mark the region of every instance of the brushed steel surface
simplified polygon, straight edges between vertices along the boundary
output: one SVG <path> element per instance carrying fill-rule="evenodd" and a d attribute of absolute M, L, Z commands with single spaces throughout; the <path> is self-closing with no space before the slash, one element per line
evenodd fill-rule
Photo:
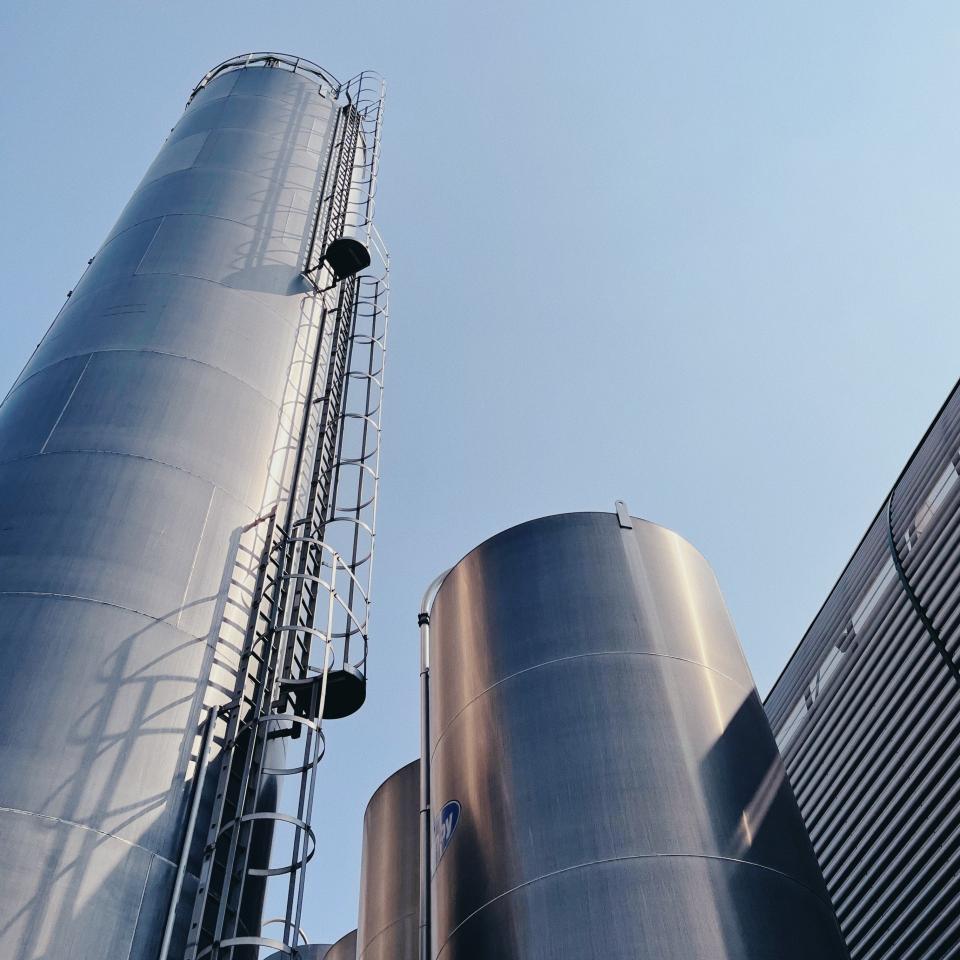
<path fill-rule="evenodd" d="M 0 666 L 5 682 L 0 704 L 0 956 L 14 960 L 114 957 L 123 960 L 156 960 L 191 793 L 194 759 L 204 708 L 227 700 L 262 540 L 262 526 L 246 527 L 273 507 L 290 481 L 296 420 L 303 407 L 311 339 L 323 306 L 301 275 L 305 226 L 322 178 L 332 107 L 313 80 L 290 71 L 257 68 L 218 75 L 195 97 L 0 409 Z M 187 907 L 196 881 L 189 870 L 185 882 Z"/>
<path fill-rule="evenodd" d="M 357 937 L 357 960 L 417 960 L 419 887 L 419 819 L 420 761 L 412 761 L 390 776 L 371 797 L 364 814 L 360 901 Z"/>
<path fill-rule="evenodd" d="M 326 944 L 307 944 L 299 946 L 295 960 L 325 960 L 330 949 L 330 945 Z M 278 951 L 265 959 L 268 960 L 289 960 L 291 954 L 286 954 Z"/>
<path fill-rule="evenodd" d="M 357 960 L 357 929 L 345 935 L 332 945 L 324 956 L 324 960 Z"/>
<path fill-rule="evenodd" d="M 713 573 L 701 555 L 675 533 L 640 519 L 625 529 L 614 514 L 584 513 L 543 518 L 506 531 L 473 550 L 448 574 L 436 597 L 431 618 L 431 807 L 435 816 L 449 800 L 461 803 L 459 823 L 442 850 L 434 839 L 433 956 L 447 960 L 482 958 L 665 957 L 743 960 L 846 957 L 826 892 L 768 724 Z"/>

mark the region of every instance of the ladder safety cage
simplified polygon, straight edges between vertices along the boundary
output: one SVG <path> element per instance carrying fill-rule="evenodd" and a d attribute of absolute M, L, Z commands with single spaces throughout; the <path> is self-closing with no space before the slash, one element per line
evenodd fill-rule
<path fill-rule="evenodd" d="M 326 264 L 334 282 L 339 278 L 331 267 L 330 246 L 344 238 L 349 238 L 366 249 L 371 261 L 375 259 L 385 268 L 386 257 L 373 223 L 377 175 L 379 164 L 382 114 L 385 90 L 384 80 L 377 74 L 367 70 L 338 88 L 338 98 L 344 101 L 336 118 L 328 162 L 314 217 L 308 249 L 305 275 L 320 288 L 328 288 L 320 279 L 320 272 Z"/>
<path fill-rule="evenodd" d="M 295 956 L 299 940 L 307 865 L 317 853 L 317 836 L 311 825 L 318 766 L 325 750 L 324 720 L 350 715 L 364 703 L 379 470 L 381 415 L 388 318 L 389 256 L 372 221 L 384 87 L 378 75 L 366 72 L 342 85 L 310 62 L 275 54 L 252 54 L 227 61 L 204 76 L 190 100 L 219 72 L 252 67 L 289 69 L 316 76 L 340 105 L 311 224 L 303 272 L 321 306 L 313 347 L 309 394 L 304 406 L 289 500 L 263 521 L 269 522 L 232 699 L 219 711 L 226 728 L 184 960 L 257 960 L 264 949 Z M 340 278 L 324 257 L 331 244 L 347 235 L 359 241 L 370 254 L 370 271 Z M 265 936 L 247 904 L 261 904 L 267 883 L 283 884 L 284 915 L 269 921 L 282 927 L 273 937 Z"/>

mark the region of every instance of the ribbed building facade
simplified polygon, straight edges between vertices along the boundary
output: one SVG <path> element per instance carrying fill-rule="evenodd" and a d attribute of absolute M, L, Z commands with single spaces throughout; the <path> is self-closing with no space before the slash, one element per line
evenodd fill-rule
<path fill-rule="evenodd" d="M 960 390 L 956 386 L 905 468 L 766 701 L 766 708 L 853 960 L 944 960 L 960 956 L 960 632 Z"/>

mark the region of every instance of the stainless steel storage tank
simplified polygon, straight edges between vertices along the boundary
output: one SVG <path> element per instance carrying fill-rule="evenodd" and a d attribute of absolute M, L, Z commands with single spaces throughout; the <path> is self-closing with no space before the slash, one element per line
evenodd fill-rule
<path fill-rule="evenodd" d="M 0 955 L 9 960 L 110 957 L 156 960 L 185 824 L 199 730 L 207 707 L 228 699 L 264 528 L 257 520 L 274 507 L 289 483 L 297 423 L 305 395 L 310 340 L 321 304 L 301 274 L 311 212 L 316 204 L 329 146 L 333 98 L 316 75 L 260 60 L 215 76 L 192 100 L 82 279 L 0 408 L 0 670 L 6 678 L 0 704 Z M 189 916 L 192 875 L 187 871 L 184 917 Z"/>
<path fill-rule="evenodd" d="M 700 554 L 674 532 L 625 514 L 571 513 L 522 524 L 483 542 L 450 571 L 436 596 L 431 619 L 431 804 L 434 817 L 433 956 L 445 960 L 526 960 L 672 958 L 715 960 L 838 960 L 845 955 L 823 883 L 750 674 L 712 571 Z"/>
<path fill-rule="evenodd" d="M 308 944 L 298 947 L 295 960 L 324 960 L 328 957 L 331 946 L 327 944 Z M 291 954 L 280 952 L 276 952 L 265 959 L 268 960 L 289 960 Z"/>
<path fill-rule="evenodd" d="M 347 934 L 330 947 L 328 951 L 324 956 L 324 960 L 357 960 L 357 929 Z"/>
<path fill-rule="evenodd" d="M 357 960 L 417 960 L 418 947 L 420 763 L 414 760 L 390 776 L 373 795 L 367 806 L 364 817 L 360 900 L 357 939 Z"/>

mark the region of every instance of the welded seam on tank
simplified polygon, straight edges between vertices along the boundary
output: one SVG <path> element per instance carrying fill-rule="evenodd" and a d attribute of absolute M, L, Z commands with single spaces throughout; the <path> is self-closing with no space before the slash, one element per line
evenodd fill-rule
<path fill-rule="evenodd" d="M 120 347 L 106 347 L 90 351 L 88 361 L 81 374 L 81 378 L 94 356 L 101 353 L 123 353 L 146 354 L 188 361 L 218 372 L 242 385 L 260 397 L 273 407 L 280 411 L 281 404 L 275 401 L 241 377 L 211 363 L 181 354 L 148 348 Z M 64 356 L 33 372 L 30 376 L 15 384 L 7 396 L 11 396 L 23 386 L 39 374 L 71 359 L 77 359 L 88 354 L 87 350 Z M 67 401 L 71 400 L 79 382 L 79 377 Z"/>
<path fill-rule="evenodd" d="M 235 91 L 235 85 L 230 91 L 221 96 L 209 99 L 208 103 L 213 104 L 234 97 L 238 99 L 248 98 L 266 100 L 273 100 L 291 108 L 294 104 L 274 94 L 243 91 Z M 309 77 L 291 70 L 281 70 L 282 73 L 318 91 L 318 96 L 322 85 L 317 81 L 311 81 Z M 331 96 L 323 98 L 333 105 L 339 105 L 339 100 L 334 98 L 334 87 L 324 87 Z M 243 66 L 234 71 L 225 71 L 217 76 L 223 76 L 233 72 L 239 72 L 250 69 L 261 70 L 266 68 L 260 67 L 251 67 Z M 208 84 L 203 90 L 210 89 Z M 207 105 L 201 103 L 201 108 Z"/>
<path fill-rule="evenodd" d="M 168 178 L 196 173 L 225 171 L 264 181 L 269 184 L 284 186 L 294 191 L 307 192 L 312 189 L 290 182 L 289 177 L 271 176 L 240 167 L 231 166 L 226 163 L 198 162 L 199 153 L 193 164 L 162 173 L 148 180 L 142 180 L 137 188 L 135 196 L 147 186 L 158 183 Z M 183 140 L 193 136 L 216 133 L 225 130 L 250 133 L 251 131 L 240 128 L 230 127 L 226 128 L 212 128 L 207 131 L 198 131 L 186 135 Z M 292 149 L 316 155 L 322 163 L 327 152 L 293 144 Z M 310 167 L 302 164 L 291 165 L 309 171 Z M 270 136 L 258 132 L 257 136 Z M 282 138 L 271 138 L 282 142 Z M 302 211 L 309 215 L 310 211 Z M 178 140 L 171 143 L 182 142 Z M 318 167 L 316 174 L 320 172 Z"/>
<path fill-rule="evenodd" d="M 450 718 L 436 736 L 436 745 L 431 753 L 431 758 L 435 755 L 441 741 L 450 727 L 469 706 L 500 685 L 521 675 L 552 665 L 585 658 L 619 656 L 642 656 L 659 658 L 688 664 L 712 672 L 750 694 L 754 692 L 754 688 L 749 688 L 721 671 L 700 662 L 677 656 L 646 651 L 613 650 L 615 651 L 598 651 L 561 657 L 539 663 L 515 672 L 502 678 L 489 686 L 464 703 L 458 711 Z"/>
<path fill-rule="evenodd" d="M 281 144 L 286 147 L 315 154 L 322 160 L 327 152 L 302 145 L 296 142 L 297 137 L 304 134 L 308 137 L 321 136 L 333 129 L 333 120 L 341 105 L 335 100 L 327 100 L 332 108 L 326 115 L 315 113 L 307 113 L 311 124 L 299 123 L 293 137 L 294 142 L 290 143 L 290 133 L 285 130 L 281 133 L 272 133 L 261 128 L 236 126 L 233 122 L 227 126 L 202 127 L 198 130 L 187 129 L 182 136 L 171 139 L 172 135 L 178 131 L 176 125 L 171 131 L 157 155 L 158 158 L 168 144 L 182 143 L 189 137 L 197 137 L 227 131 L 234 133 L 251 133 L 255 136 Z M 152 183 L 152 180 L 141 180 L 137 187 L 138 191 L 145 183 Z M 317 120 L 323 120 L 321 126 L 317 128 Z M 190 170 L 189 166 L 182 169 Z M 177 126 L 181 123 L 178 119 Z"/>
<path fill-rule="evenodd" d="M 167 139 L 163 145 L 180 143 L 188 137 L 222 131 L 228 131 L 248 133 L 252 132 L 277 143 L 286 145 L 289 135 L 285 133 L 278 134 L 259 129 L 251 131 L 248 127 L 231 126 L 217 126 L 186 132 L 175 139 Z M 300 145 L 294 143 L 292 148 L 317 154 L 322 160 L 326 151 Z M 333 125 L 332 116 L 340 107 L 337 101 L 330 101 L 333 107 L 330 117 L 326 119 L 325 125 L 328 131 Z M 323 136 L 323 129 L 318 129 L 314 124 L 309 130 L 309 136 Z M 138 187 L 154 181 L 142 181 Z M 311 119 L 316 119 L 316 115 L 311 115 Z M 300 127 L 301 130 L 306 131 L 306 127 Z M 172 132 L 177 132 L 175 127 Z"/>
<path fill-rule="evenodd" d="M 80 595 L 68 594 L 51 591 L 0 590 L 0 597 L 7 596 L 18 596 L 44 598 L 56 598 L 98 604 L 110 607 L 142 617 L 153 622 L 166 623 L 178 632 L 193 639 L 202 639 L 178 629 L 169 621 L 130 607 L 108 600 Z"/>
<path fill-rule="evenodd" d="M 280 233 L 261 227 L 257 227 L 231 217 L 193 211 L 177 211 L 152 215 L 136 221 L 126 226 L 119 232 L 109 234 L 103 246 L 105 247 L 129 230 L 158 219 L 164 219 L 174 217 L 198 217 L 233 223 L 259 234 L 265 234 L 269 236 L 290 237 L 297 238 L 296 232 Z M 312 196 L 316 192 L 315 188 L 289 183 L 285 180 L 264 177 L 234 168 L 217 166 L 212 166 L 204 169 L 227 171 L 235 173 L 239 172 L 263 180 L 268 184 L 286 187 L 291 190 Z M 293 213 L 302 214 L 308 221 L 312 214 L 311 210 L 299 211 L 291 207 L 279 207 L 276 213 Z M 149 184 L 157 183 L 169 176 L 190 172 L 195 168 L 185 168 L 162 176 L 147 182 Z M 303 240 L 303 234 L 298 238 Z"/>
<path fill-rule="evenodd" d="M 145 258 L 151 249 L 165 220 L 174 217 L 192 217 L 229 222 L 245 228 L 255 235 L 264 234 L 271 236 L 287 236 L 295 239 L 296 234 L 272 234 L 227 217 L 221 217 L 210 214 L 196 213 L 167 213 L 143 219 L 126 227 L 118 233 L 109 236 L 97 252 L 94 258 L 101 256 L 108 247 L 125 234 L 139 226 L 157 221 L 157 227 L 146 246 L 134 270 L 119 280 L 128 280 L 135 277 L 180 276 L 193 279 L 204 280 L 237 292 L 248 292 L 210 278 L 188 274 L 159 272 L 140 274 L 138 272 Z M 313 291 L 308 287 L 301 291 L 297 291 L 295 295 L 309 294 Z M 296 267 L 291 264 L 279 264 L 295 271 Z M 289 294 L 277 294 L 277 296 L 289 296 Z M 248 293 L 255 302 L 259 301 Z M 116 278 L 108 282 L 118 282 Z M 300 240 L 305 239 L 301 234 Z M 94 285 L 93 290 L 99 289 Z M 305 190 L 310 188 L 298 188 Z"/>
<path fill-rule="evenodd" d="M 137 280 L 148 281 L 157 277 L 182 277 L 186 280 L 194 280 L 214 285 L 248 300 L 274 315 L 278 319 L 296 328 L 296 322 L 288 320 L 286 313 L 276 308 L 270 301 L 261 299 L 254 292 L 237 287 L 233 287 L 208 277 L 198 277 L 173 273 L 139 274 L 131 273 L 96 285 L 92 285 L 89 290 L 81 288 L 73 292 L 51 324 L 50 330 L 63 310 L 88 299 L 93 295 L 112 286 L 123 286 Z M 311 288 L 307 288 L 293 295 L 300 297 L 304 296 L 315 297 L 316 291 Z M 109 243 L 125 234 L 125 230 L 106 242 L 98 251 L 97 257 Z M 279 299 L 290 295 L 274 294 Z M 162 220 L 165 214 L 155 219 Z"/>
<path fill-rule="evenodd" d="M 187 212 L 183 213 L 172 212 L 146 218 L 131 225 L 119 233 L 108 238 L 103 249 L 125 233 L 132 229 L 155 220 L 161 221 L 146 247 L 131 276 L 150 276 L 165 275 L 161 273 L 140 274 L 139 270 L 155 242 L 164 222 L 170 219 L 182 217 L 189 218 L 205 219 L 236 224 L 256 236 L 263 235 L 270 237 L 286 237 L 298 239 L 302 242 L 305 238 L 304 233 L 298 236 L 296 233 L 284 234 L 257 228 L 232 218 L 206 213 Z M 290 269 L 299 272 L 293 264 L 285 264 L 281 263 L 280 266 L 286 266 Z M 181 274 L 173 273 L 169 275 L 193 277 L 193 274 Z M 305 190 L 310 188 L 299 188 Z M 232 287 L 228 289 L 238 289 Z"/>
<path fill-rule="evenodd" d="M 211 492 L 203 522 L 194 552 L 184 591 L 179 606 L 179 610 L 175 626 L 178 630 L 183 615 L 193 579 L 208 523 L 217 490 L 215 485 Z"/>
<path fill-rule="evenodd" d="M 137 935 L 139 929 L 139 925 L 143 915 L 143 907 L 147 888 L 149 884 L 150 877 L 156 857 L 156 855 L 150 861 L 145 872 L 144 882 L 137 908 L 135 916 L 136 918 L 131 931 L 130 942 L 127 952 L 127 960 L 130 960 Z M 168 960 L 164 957 L 159 960 Z"/>
<path fill-rule="evenodd" d="M 101 605 L 138 616 L 152 623 L 165 625 L 192 643 L 200 640 L 215 653 L 222 644 L 229 646 L 215 631 L 200 635 L 183 630 L 167 617 L 175 613 L 180 614 L 181 610 L 172 610 L 169 615 L 159 617 L 131 607 L 104 599 L 49 591 L 8 591 L 0 591 L 0 597 L 20 597 L 67 600 Z M 215 599 L 212 597 L 200 599 Z"/>
<path fill-rule="evenodd" d="M 415 929 L 418 923 L 418 912 L 415 910 L 407 913 L 389 923 L 372 936 L 364 945 L 362 951 L 358 951 L 358 960 L 361 960 L 364 953 L 368 951 L 371 946 L 379 938 L 399 924 L 412 919 Z"/>
<path fill-rule="evenodd" d="M 183 467 L 150 457 L 126 452 L 91 448 L 80 448 L 76 449 L 55 450 L 42 453 L 36 453 L 7 460 L 0 460 L 0 467 L 11 465 L 43 457 L 48 457 L 64 455 L 71 456 L 110 456 L 127 458 L 155 464 L 162 467 L 175 470 L 201 482 L 209 485 L 220 491 L 238 505 L 250 511 L 255 515 L 259 514 L 262 508 L 251 504 L 216 481 L 190 471 Z"/>
<path fill-rule="evenodd" d="M 522 889 L 567 873 L 591 867 L 612 863 L 621 863 L 643 860 L 663 860 L 667 859 L 700 860 L 734 864 L 757 869 L 771 873 L 796 885 L 808 893 L 818 902 L 827 908 L 833 916 L 833 907 L 829 900 L 824 898 L 802 881 L 776 868 L 751 861 L 713 855 L 699 854 L 647 854 L 608 858 L 581 863 L 543 874 L 515 886 L 492 898 L 473 911 L 450 931 L 438 952 L 438 956 L 458 931 L 474 917 L 492 904 Z"/>
<path fill-rule="evenodd" d="M 152 857 L 163 861 L 173 867 L 178 866 L 175 862 L 142 845 L 117 835 L 61 817 L 0 805 L 0 814 L 8 813 L 30 817 L 51 822 L 60 823 L 72 827 L 94 833 L 100 836 L 120 842 L 130 847 L 143 851 Z"/>
<path fill-rule="evenodd" d="M 62 408 L 39 450 L 39 454 L 44 454 L 52 436 L 59 425 L 83 378 L 95 354 L 91 353 L 87 358 L 86 362 L 75 382 Z"/>

